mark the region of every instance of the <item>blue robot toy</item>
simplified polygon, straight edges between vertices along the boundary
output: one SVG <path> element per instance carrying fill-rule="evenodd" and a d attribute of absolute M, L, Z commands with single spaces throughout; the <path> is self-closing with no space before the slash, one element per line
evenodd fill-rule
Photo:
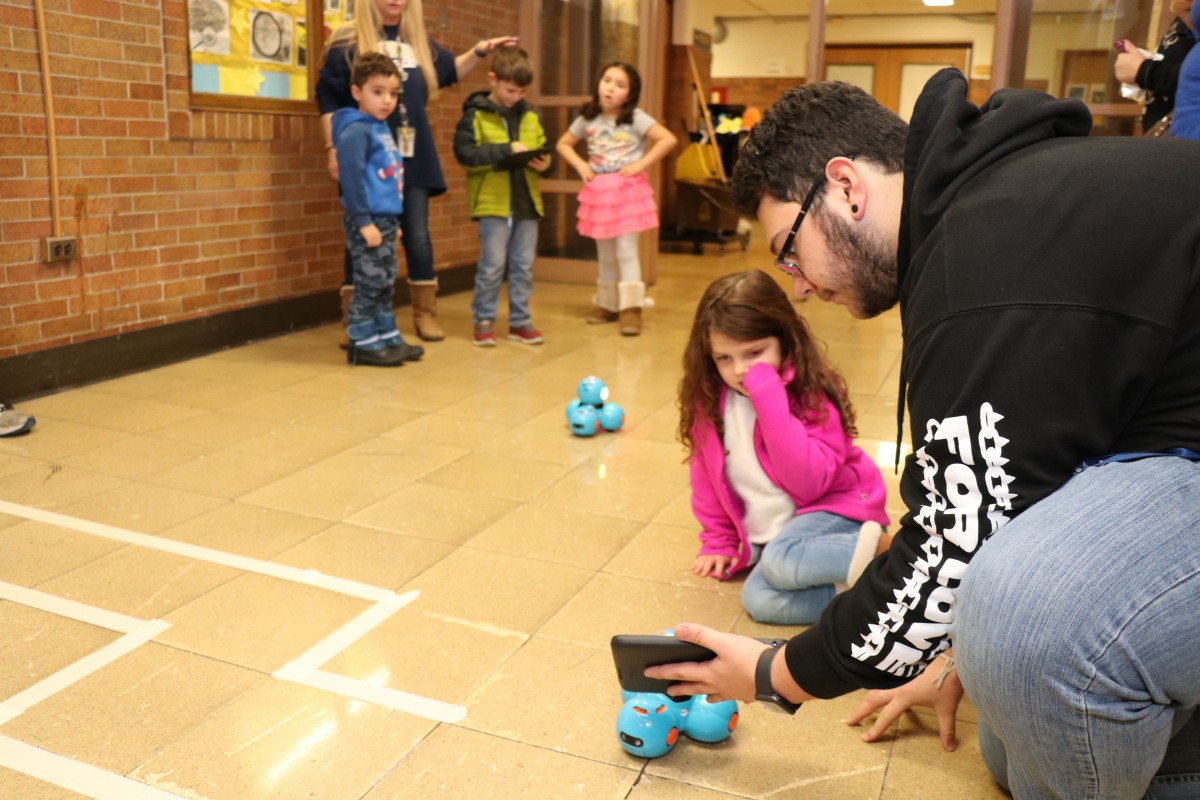
<path fill-rule="evenodd" d="M 728 700 L 715 703 L 709 702 L 706 695 L 694 695 L 681 701 L 660 693 L 638 693 L 622 690 L 623 705 L 617 717 L 617 734 L 623 748 L 632 755 L 645 758 L 656 758 L 671 752 L 681 734 L 700 742 L 717 743 L 728 739 L 737 725 L 738 713 L 736 700 Z"/>
<path fill-rule="evenodd" d="M 578 386 L 577 394 L 581 402 L 592 406 L 599 407 L 603 405 L 608 396 L 608 389 L 604 382 L 599 378 L 595 376 L 589 376 L 581 380 Z"/>
<path fill-rule="evenodd" d="M 600 425 L 604 430 L 612 432 L 618 431 L 621 427 L 624 421 L 624 412 L 621 406 L 615 403 L 606 403 L 598 410 L 598 420 Z"/>
<path fill-rule="evenodd" d="M 567 418 L 571 432 L 577 436 L 588 437 L 595 435 L 601 427 L 596 407 L 586 403 L 579 402 L 576 406 L 573 400 L 567 409 Z"/>

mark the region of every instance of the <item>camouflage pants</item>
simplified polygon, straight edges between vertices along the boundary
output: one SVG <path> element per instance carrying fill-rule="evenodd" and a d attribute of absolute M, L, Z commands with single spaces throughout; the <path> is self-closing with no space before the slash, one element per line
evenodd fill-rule
<path fill-rule="evenodd" d="M 378 315 L 393 312 L 393 291 L 398 269 L 396 252 L 397 222 L 396 217 L 373 217 L 373 222 L 382 235 L 382 243 L 377 247 L 368 247 L 354 220 L 347 213 L 343 219 L 343 226 L 353 266 L 353 295 L 349 310 L 350 321 L 374 319 Z"/>

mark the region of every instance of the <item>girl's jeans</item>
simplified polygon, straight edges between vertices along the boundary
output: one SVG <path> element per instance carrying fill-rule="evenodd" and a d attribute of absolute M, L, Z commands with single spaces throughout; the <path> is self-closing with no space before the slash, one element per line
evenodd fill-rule
<path fill-rule="evenodd" d="M 483 217 L 478 220 L 480 247 L 472 306 L 473 323 L 497 319 L 500 290 L 507 263 L 509 308 L 508 322 L 509 328 L 518 328 L 531 322 L 529 305 L 532 288 L 532 266 L 537 246 L 539 219 L 511 220 L 499 217 Z"/>
<path fill-rule="evenodd" d="M 742 604 L 755 621 L 762 623 L 795 625 L 813 623 L 836 593 L 834 583 L 845 582 L 862 523 L 828 512 L 814 512 L 795 516 L 766 546 L 752 545 L 758 560 L 745 581 L 742 591 Z"/>
<path fill-rule="evenodd" d="M 1155 457 L 1090 467 L 1002 528 L 976 554 L 960 589 L 953 640 L 963 685 L 982 716 L 981 741 L 988 763 L 1019 800 L 1049 798 L 1076 800 L 1200 798 L 1200 737 L 1185 718 L 1200 701 L 1200 464 L 1179 457 Z"/>

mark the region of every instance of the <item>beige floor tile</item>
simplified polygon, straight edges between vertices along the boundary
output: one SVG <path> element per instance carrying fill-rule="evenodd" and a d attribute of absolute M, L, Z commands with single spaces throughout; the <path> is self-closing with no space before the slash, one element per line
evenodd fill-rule
<path fill-rule="evenodd" d="M 232 569 L 134 545 L 129 545 L 39 585 L 37 589 L 62 597 L 142 619 L 159 619 L 239 575 Z"/>
<path fill-rule="evenodd" d="M 165 470 L 145 479 L 147 482 L 214 497 L 234 499 L 281 478 L 299 471 L 304 466 L 300 463 L 230 450 L 221 450 L 191 460 Z"/>
<path fill-rule="evenodd" d="M 640 761 L 623 751 L 615 732 L 616 716 L 622 705 L 619 689 L 615 683 L 615 669 L 609 649 L 601 650 L 534 637 L 501 666 L 485 684 L 467 699 L 468 714 L 461 726 L 496 736 L 623 767 L 635 767 Z M 538 714 L 527 713 L 531 706 L 537 706 Z"/>
<path fill-rule="evenodd" d="M 271 673 L 310 649 L 328 635 L 358 615 L 370 605 L 365 601 L 326 590 L 253 574 L 245 574 L 218 587 L 165 617 L 174 626 L 157 637 L 162 643 L 261 672 Z"/>
<path fill-rule="evenodd" d="M 223 504 L 223 500 L 207 495 L 141 482 L 128 482 L 106 492 L 77 501 L 60 509 L 63 514 L 141 533 L 152 534 Z"/>
<path fill-rule="evenodd" d="M 158 370 L 148 370 L 103 381 L 93 384 L 92 388 L 98 391 L 127 398 L 155 398 L 161 401 L 161 394 L 186 387 L 190 383 L 186 378 L 170 375 Z"/>
<path fill-rule="evenodd" d="M 273 561 L 305 569 L 317 569 L 326 574 L 357 581 L 382 588 L 397 589 L 455 551 L 452 545 L 344 523 L 335 525 L 309 537 L 275 557 Z"/>
<path fill-rule="evenodd" d="M 462 491 L 418 484 L 405 487 L 356 513 L 345 517 L 348 522 L 403 534 L 455 544 L 463 543 L 512 511 L 518 504 L 514 501 L 490 495 L 472 494 L 465 487 Z"/>
<path fill-rule="evenodd" d="M 26 468 L 5 476 L 3 484 L 3 498 L 8 501 L 49 511 L 62 512 L 73 504 L 87 498 L 101 496 L 105 493 L 116 490 L 127 484 L 127 480 L 56 463 L 31 462 Z"/>
<path fill-rule="evenodd" d="M 531 634 L 560 609 L 595 574 L 590 570 L 583 570 L 529 558 L 524 558 L 469 548 L 460 548 L 427 570 L 403 588 L 421 590 L 421 609 L 474 624 Z"/>
<path fill-rule="evenodd" d="M 223 408 L 225 412 L 273 422 L 295 422 L 342 404 L 338 399 L 299 393 L 292 387 L 287 390 L 253 393 L 251 397 L 240 399 Z"/>
<path fill-rule="evenodd" d="M 566 508 L 526 503 L 497 521 L 469 541 L 469 547 L 521 557 L 526 557 L 589 570 L 599 570 L 641 529 L 642 524 L 634 521 L 582 512 Z"/>
<path fill-rule="evenodd" d="M 689 486 L 684 486 L 674 498 L 657 513 L 651 521 L 660 524 L 689 528 L 698 535 L 699 531 L 699 525 L 694 516 L 691 505 L 691 492 Z"/>
<path fill-rule="evenodd" d="M 629 794 L 628 800 L 732 800 L 736 798 L 741 800 L 747 796 L 743 794 L 729 794 L 671 780 L 662 779 L 649 775 L 643 775 Z"/>
<path fill-rule="evenodd" d="M 469 450 L 496 433 L 498 427 L 493 421 L 482 419 L 471 419 L 437 413 L 421 415 L 380 434 L 383 438 L 414 444 L 427 444 Z"/>
<path fill-rule="evenodd" d="M 172 375 L 173 387 L 151 395 L 151 399 L 183 406 L 189 406 L 207 410 L 215 410 L 224 409 L 236 403 L 245 402 L 260 394 L 267 393 L 266 389 L 258 389 L 246 386 L 239 386 L 233 391 L 228 384 L 203 381 Z M 155 370 L 156 374 L 162 370 Z"/>
<path fill-rule="evenodd" d="M 366 399 L 357 399 L 349 402 L 340 403 L 326 410 L 305 417 L 300 421 L 305 427 L 320 430 L 331 430 L 353 433 L 359 441 L 380 435 L 420 416 L 419 412 L 406 409 L 389 407 L 373 403 Z"/>
<path fill-rule="evenodd" d="M 887 786 L 880 800 L 904 800 L 922 793 L 928 786 L 935 785 L 948 796 L 970 800 L 1004 800 L 1009 797 L 991 777 L 980 756 L 976 726 L 959 722 L 956 727 L 959 748 L 953 752 L 945 752 L 940 745 L 936 720 L 911 715 L 901 720 L 899 732 L 896 737 L 889 766 Z"/>
<path fill-rule="evenodd" d="M 126 546 L 123 542 L 95 536 L 40 522 L 22 520 L 14 517 L 19 522 L 0 530 L 0 580 L 29 587 L 36 587 L 53 578 L 69 572 Z"/>
<path fill-rule="evenodd" d="M 199 545 L 230 553 L 261 559 L 270 559 L 330 526 L 330 521 L 235 502 L 222 505 L 158 532 L 162 537 Z"/>
<path fill-rule="evenodd" d="M 130 435 L 123 432 L 41 415 L 37 425 L 29 435 L 0 439 L 0 453 L 49 461 L 57 460 L 126 438 Z M 25 402 L 20 407 L 26 413 L 33 413 Z"/>
<path fill-rule="evenodd" d="M 360 444 L 363 438 L 348 430 L 318 428 L 307 424 L 274 423 L 258 426 L 251 437 L 228 444 L 228 450 L 310 465 Z"/>
<path fill-rule="evenodd" d="M 263 434 L 266 424 L 263 420 L 248 416 L 231 414 L 224 410 L 207 411 L 187 420 L 164 425 L 154 430 L 153 435 L 198 445 L 211 449 L 219 449 L 231 446 Z"/>
<path fill-rule="evenodd" d="M 115 641 L 121 634 L 72 619 L 7 601 L 0 601 L 0 627 L 6 632 L 0 639 L 0 696 L 6 699 L 27 689 L 50 676 Z M 0 733 L 11 735 L 11 729 L 6 726 L 0 729 Z"/>
<path fill-rule="evenodd" d="M 286 682 L 265 680 L 206 718 L 133 771 L 130 777 L 188 798 L 254 800 L 353 800 L 364 797 L 435 725 L 428 720 Z"/>
<path fill-rule="evenodd" d="M 475 691 L 522 645 L 526 638 L 523 634 L 429 612 L 424 597 L 419 597 L 322 666 L 323 671 L 452 704 L 461 704 Z"/>
<path fill-rule="evenodd" d="M 335 521 L 343 519 L 387 497 L 411 480 L 363 464 L 364 458 L 345 455 L 335 455 L 238 498 L 242 502 Z"/>
<path fill-rule="evenodd" d="M 612 635 L 653 633 L 670 628 L 680 622 L 698 622 L 720 630 L 729 630 L 741 612 L 740 598 L 722 593 L 600 573 L 589 582 L 537 632 L 544 637 L 594 648 L 608 648 Z"/>
<path fill-rule="evenodd" d="M 138 480 L 157 474 L 210 452 L 207 448 L 150 435 L 133 435 L 63 458 L 60 463 L 89 471 L 126 479 Z"/>
<path fill-rule="evenodd" d="M 509 800 L 513 798 L 549 798 L 578 797 L 593 800 L 623 800 L 638 778 L 638 770 L 620 768 L 458 728 L 442 726 L 366 796 L 363 800 L 398 800 L 416 797 L 471 798 L 475 800 Z"/>
<path fill-rule="evenodd" d="M 420 483 L 448 488 L 468 489 L 474 493 L 482 493 L 517 500 L 527 500 L 547 488 L 569 471 L 569 465 L 513 456 L 498 457 L 487 453 L 469 453 L 455 461 L 421 478 Z"/>
<path fill-rule="evenodd" d="M 193 728 L 196 724 L 257 683 L 266 680 L 262 674 L 152 643 L 147 643 L 32 708 L 4 727 L 4 734 L 39 747 L 123 775 L 156 754 L 165 742 L 173 742 Z"/>
<path fill-rule="evenodd" d="M 491 436 L 484 438 L 475 445 L 475 450 L 490 454 L 501 461 L 508 456 L 526 458 L 577 466 L 592 458 L 603 448 L 607 435 L 601 434 L 591 437 L 572 436 L 565 416 L 564 409 L 556 409 L 511 429 L 492 423 Z M 548 426 L 541 421 L 546 415 L 553 416 L 553 424 Z"/>
<path fill-rule="evenodd" d="M 742 581 L 721 581 L 711 578 L 701 578 L 691 573 L 691 566 L 701 545 L 694 529 L 654 524 L 649 524 L 634 537 L 627 546 L 606 565 L 605 571 L 611 574 L 711 591 L 718 591 L 740 595 Z"/>
<path fill-rule="evenodd" d="M 592 458 L 574 469 L 544 491 L 531 498 L 537 502 L 647 522 L 662 509 L 686 484 L 686 474 L 667 477 L 652 477 L 622 468 L 619 462 L 610 463 L 601 458 Z"/>
<path fill-rule="evenodd" d="M 844 699 L 805 705 L 795 717 L 779 714 L 756 703 L 740 705 L 739 724 L 728 741 L 715 745 L 705 745 L 684 739 L 669 753 L 647 765 L 648 774 L 751 797 L 790 798 L 878 798 L 888 769 L 888 749 L 869 746 L 858 740 L 855 731 L 840 721 L 850 712 Z"/>
<path fill-rule="evenodd" d="M 0 787 L 4 788 L 6 795 L 23 800 L 86 800 L 85 796 L 67 790 L 11 770 L 0 767 Z"/>

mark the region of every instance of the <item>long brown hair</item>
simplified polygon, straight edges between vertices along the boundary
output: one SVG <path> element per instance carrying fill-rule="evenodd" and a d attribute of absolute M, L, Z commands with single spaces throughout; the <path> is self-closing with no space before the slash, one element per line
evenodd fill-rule
<path fill-rule="evenodd" d="M 683 377 L 680 383 L 678 401 L 681 415 L 678 436 L 692 457 L 697 447 L 693 431 L 701 419 L 712 425 L 719 437 L 723 436 L 723 421 L 720 408 L 720 398 L 724 383 L 711 356 L 711 334 L 716 331 L 737 341 L 752 341 L 774 336 L 780 341 L 782 361 L 794 368 L 795 374 L 787 388 L 792 401 L 819 423 L 825 419 L 824 403 L 827 398 L 838 411 L 843 429 L 848 436 L 856 437 L 855 415 L 841 377 L 826 360 L 823 347 L 813 336 L 806 322 L 798 313 L 782 288 L 766 272 L 751 270 L 723 276 L 710 285 L 699 302 L 689 340 L 683 355 Z"/>

